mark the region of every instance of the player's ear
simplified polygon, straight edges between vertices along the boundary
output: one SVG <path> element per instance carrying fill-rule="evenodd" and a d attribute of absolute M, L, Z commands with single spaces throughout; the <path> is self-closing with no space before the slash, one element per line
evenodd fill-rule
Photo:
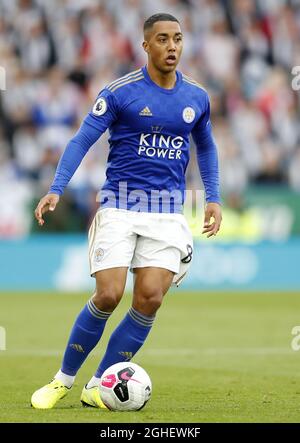
<path fill-rule="evenodd" d="M 148 53 L 149 51 L 149 46 L 147 41 L 145 40 L 142 45 L 145 52 Z"/>

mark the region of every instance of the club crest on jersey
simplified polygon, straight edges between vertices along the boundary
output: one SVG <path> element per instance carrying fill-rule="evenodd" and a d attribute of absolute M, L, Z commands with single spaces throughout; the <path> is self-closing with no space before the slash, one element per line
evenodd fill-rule
<path fill-rule="evenodd" d="M 96 116 L 100 116 L 102 115 L 106 112 L 107 108 L 107 103 L 104 97 L 99 97 L 101 98 L 98 98 L 93 107 L 93 111 L 92 109 L 93 114 L 98 115 Z"/>
<path fill-rule="evenodd" d="M 183 120 L 187 123 L 192 123 L 194 121 L 195 117 L 195 110 L 191 107 L 187 107 L 185 108 L 184 109 L 182 115 L 183 116 Z"/>

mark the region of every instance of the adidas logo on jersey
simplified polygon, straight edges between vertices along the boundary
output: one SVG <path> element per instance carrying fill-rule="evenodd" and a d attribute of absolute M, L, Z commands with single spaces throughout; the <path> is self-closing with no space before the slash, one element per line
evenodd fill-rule
<path fill-rule="evenodd" d="M 140 111 L 139 115 L 142 116 L 151 116 L 153 115 L 151 111 L 147 105 L 143 110 Z"/>

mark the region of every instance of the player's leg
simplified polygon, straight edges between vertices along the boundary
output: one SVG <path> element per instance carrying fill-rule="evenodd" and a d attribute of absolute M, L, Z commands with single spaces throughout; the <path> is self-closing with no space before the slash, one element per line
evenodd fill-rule
<path fill-rule="evenodd" d="M 131 263 L 136 244 L 137 236 L 132 230 L 132 225 L 131 221 L 134 217 L 131 216 L 125 211 L 114 209 L 106 209 L 100 211 L 95 218 L 95 222 L 91 227 L 89 234 L 89 240 L 90 246 L 89 251 L 91 275 L 94 275 L 98 279 L 98 271 L 103 268 L 112 268 L 112 274 L 105 285 L 104 293 L 98 292 L 94 298 L 93 301 L 98 309 L 105 312 L 110 312 L 116 305 L 119 300 L 117 293 L 117 298 L 113 295 L 109 289 L 109 285 L 118 280 L 118 276 L 114 274 L 114 268 L 126 265 L 126 274 L 128 268 Z M 85 406 L 103 407 L 98 390 L 97 380 L 93 377 L 84 387 L 81 394 L 81 402 Z M 121 291 L 123 294 L 126 278 L 124 278 Z M 100 283 L 99 288 L 103 287 Z"/>
<path fill-rule="evenodd" d="M 89 230 L 89 244 L 90 274 L 96 278 L 96 292 L 83 309 L 76 320 L 70 336 L 63 360 L 62 367 L 55 376 L 54 381 L 34 393 L 32 397 L 32 406 L 39 408 L 52 408 L 58 400 L 66 394 L 74 382 L 76 373 L 90 352 L 97 344 L 103 332 L 107 320 L 122 296 L 126 281 L 127 270 L 132 260 L 136 241 L 136 234 L 132 232 L 128 217 L 121 211 L 110 209 L 98 211 Z"/>
<path fill-rule="evenodd" d="M 174 273 L 167 269 L 156 267 L 148 267 L 144 268 L 139 268 L 135 269 L 135 281 L 134 285 L 132 306 L 127 313 L 125 317 L 112 334 L 109 341 L 106 352 L 95 374 L 95 380 L 99 380 L 103 372 L 110 366 L 121 361 L 129 361 L 134 356 L 144 343 L 150 331 L 154 321 L 155 315 L 161 304 L 164 296 L 168 290 L 174 277 Z"/>
<path fill-rule="evenodd" d="M 91 332 L 96 336 L 102 334 L 104 327 L 102 324 L 101 313 L 109 315 L 117 306 L 124 292 L 128 267 L 124 268 L 115 268 L 103 271 L 99 271 L 95 273 L 96 283 L 96 291 L 92 299 L 94 306 L 93 310 L 94 316 L 98 311 L 99 320 L 94 320 L 95 330 Z M 81 394 L 81 401 L 84 406 L 91 406 L 103 408 L 105 407 L 102 402 L 95 386 L 97 385 L 97 381 L 93 376 L 90 381 L 84 387 Z M 98 343 L 100 336 L 97 341 Z"/>
<path fill-rule="evenodd" d="M 59 374 L 55 377 L 66 383 L 73 383 L 75 375 L 90 352 L 97 344 L 101 337 L 108 318 L 119 303 L 124 291 L 127 273 L 128 268 L 124 267 L 116 268 L 99 271 L 95 274 L 96 284 L 96 290 L 94 294 L 77 317 L 70 335 L 64 356 L 61 369 L 62 375 Z"/>
<path fill-rule="evenodd" d="M 125 286 L 128 267 L 121 267 L 112 269 L 103 270 L 96 273 L 96 290 L 94 294 L 79 314 L 73 326 L 66 348 L 63 359 L 61 368 L 54 377 L 51 382 L 34 393 L 31 399 L 32 406 L 36 408 L 47 409 L 52 408 L 58 400 L 64 397 L 72 386 L 77 372 L 91 351 L 96 345 L 101 338 L 106 322 L 110 315 L 118 304 L 123 294 Z"/>

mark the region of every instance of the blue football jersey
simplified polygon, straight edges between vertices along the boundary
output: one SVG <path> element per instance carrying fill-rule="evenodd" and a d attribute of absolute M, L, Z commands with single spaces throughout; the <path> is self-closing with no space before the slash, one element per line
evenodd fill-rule
<path fill-rule="evenodd" d="M 107 162 L 106 179 L 100 194 L 100 203 L 102 207 L 114 207 L 156 212 L 181 212 L 184 199 L 185 185 L 185 173 L 190 155 L 189 136 L 193 135 L 197 148 L 197 157 L 206 193 L 206 201 L 220 202 L 218 183 L 218 165 L 216 149 L 211 133 L 209 99 L 206 91 L 195 81 L 178 71 L 176 73 L 176 83 L 173 89 L 166 89 L 159 86 L 150 78 L 146 66 L 111 83 L 100 92 L 91 111 L 86 117 L 79 132 L 83 131 L 87 139 L 90 132 L 90 139 L 87 148 L 108 128 L 110 133 L 109 142 L 109 153 Z M 60 162 L 55 179 L 50 191 L 60 193 L 72 174 L 74 167 L 70 165 L 68 177 L 62 177 L 62 171 L 68 169 L 67 154 L 66 158 Z M 82 159 L 77 159 L 75 171 Z M 170 205 L 164 204 L 171 197 Z M 85 149 L 80 151 L 84 155 Z"/>

